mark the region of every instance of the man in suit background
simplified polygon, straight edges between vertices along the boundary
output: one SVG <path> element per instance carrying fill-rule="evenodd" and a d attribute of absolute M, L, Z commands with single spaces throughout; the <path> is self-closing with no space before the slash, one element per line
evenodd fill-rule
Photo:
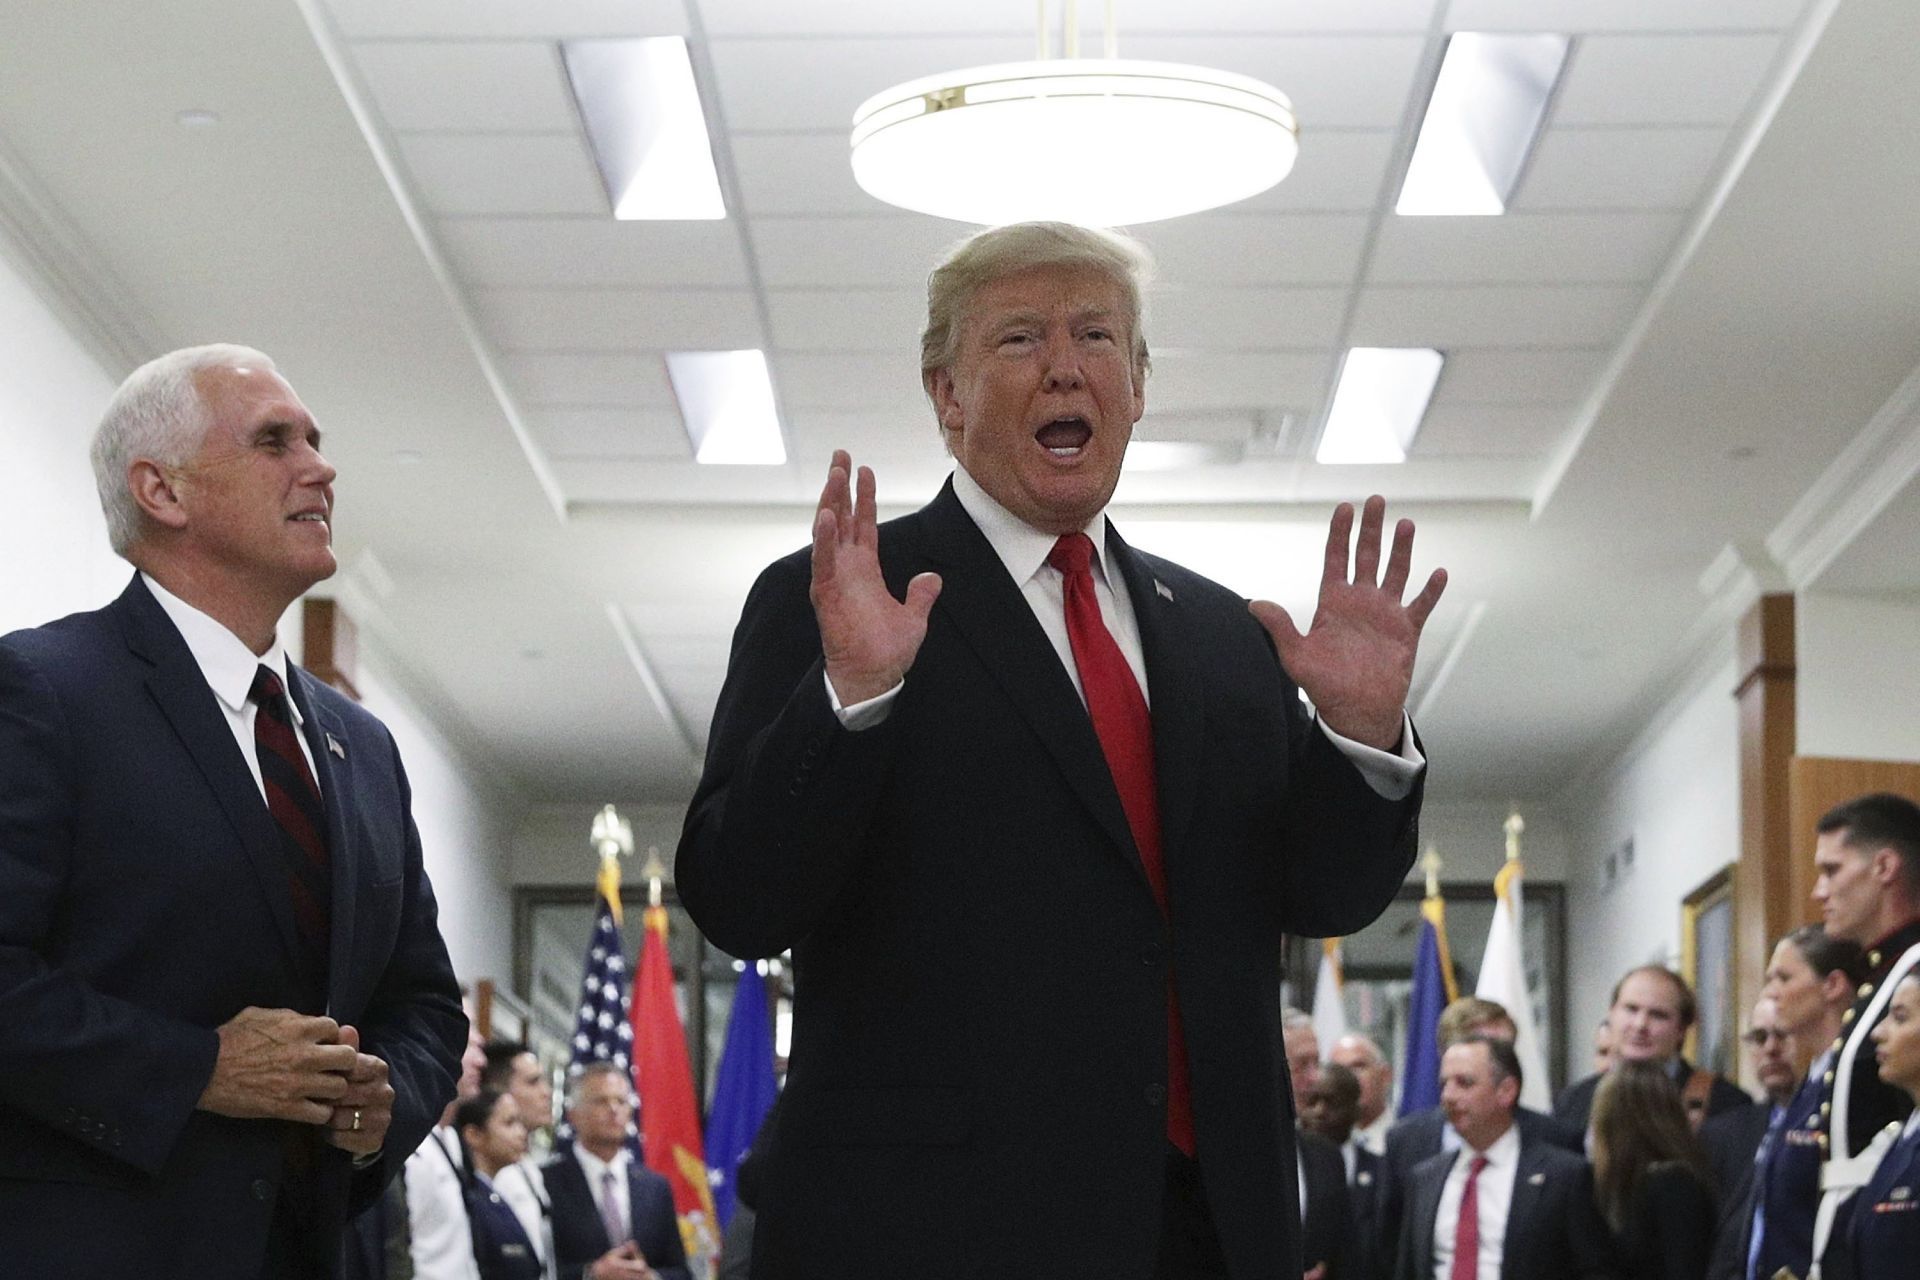
<path fill-rule="evenodd" d="M 331 1276 L 350 1205 L 370 1204 L 450 1096 L 465 1025 L 411 818 L 409 786 L 391 735 L 374 717 L 288 662 L 275 629 L 288 604 L 332 572 L 333 479 L 312 416 L 262 353 L 227 345 L 172 352 L 136 370 L 114 396 L 93 442 L 93 462 L 114 549 L 139 570 L 112 605 L 0 639 L 0 1118 L 0 1259 L 37 1279 L 114 1274 L 241 1278 Z"/>
<path fill-rule="evenodd" d="M 1394 1120 L 1391 1109 L 1394 1068 L 1377 1043 L 1366 1035 L 1350 1033 L 1339 1038 L 1329 1051 L 1328 1060 L 1353 1072 L 1359 1082 L 1361 1090 L 1354 1137 L 1375 1155 L 1384 1155 L 1386 1136 Z"/>
<path fill-rule="evenodd" d="M 1400 1234 L 1395 1280 L 1574 1280 L 1611 1275 L 1611 1245 L 1594 1200 L 1590 1170 L 1580 1157 L 1549 1143 L 1528 1139 L 1513 1121 L 1521 1086 L 1521 1067 L 1510 1041 L 1475 1033 L 1449 1046 L 1442 1058 L 1442 1107 L 1462 1142 L 1459 1151 L 1437 1154 L 1415 1168 L 1406 1191 L 1406 1216 Z"/>
<path fill-rule="evenodd" d="M 974 236 L 931 276 L 921 375 L 957 471 L 926 509 L 877 527 L 873 475 L 836 452 L 813 526 L 813 546 L 766 570 L 747 599 L 675 868 L 681 898 L 710 940 L 739 957 L 795 952 L 796 1022 L 788 1085 L 765 1177 L 754 1246 L 755 1276 L 970 1276 L 1009 1265 L 1031 1274 L 1299 1277 L 1293 1121 L 1279 1042 L 1281 934 L 1344 935 L 1377 916 L 1411 866 L 1422 764 L 1403 708 L 1419 633 L 1445 582 L 1439 572 L 1405 605 L 1413 527 L 1401 521 L 1382 569 L 1383 502 L 1368 500 L 1351 560 L 1352 508 L 1334 513 L 1316 619 L 1304 636 L 1277 606 L 1248 602 L 1184 568 L 1130 548 L 1104 516 L 1144 402 L 1147 349 L 1139 318 L 1143 251 L 1125 238 L 1058 224 L 1022 224 Z"/>
<path fill-rule="evenodd" d="M 1706 1122 L 1699 1135 L 1714 1177 L 1719 1208 L 1714 1247 L 1709 1261 L 1708 1280 L 1746 1280 L 1754 1241 L 1753 1218 L 1757 1158 L 1762 1158 L 1762 1144 L 1777 1142 L 1786 1107 L 1800 1086 L 1794 1047 L 1773 1000 L 1765 997 L 1755 1003 L 1743 1038 L 1753 1072 L 1766 1094 L 1763 1105 L 1736 1109 Z"/>
<path fill-rule="evenodd" d="M 1355 1127 L 1362 1087 L 1353 1072 L 1332 1062 L 1322 1066 L 1316 1084 L 1305 1093 L 1299 1108 L 1302 1129 L 1329 1142 L 1342 1159 L 1350 1216 L 1344 1275 L 1373 1278 L 1381 1256 L 1379 1216 L 1384 1179 L 1384 1158 L 1365 1148 Z M 1311 1247 L 1304 1256 L 1313 1257 Z"/>
<path fill-rule="evenodd" d="M 1301 1256 L 1306 1280 L 1345 1280 L 1353 1274 L 1349 1260 L 1354 1242 L 1354 1223 L 1347 1169 L 1341 1158 L 1340 1143 L 1306 1122 L 1310 1113 L 1325 1120 L 1310 1101 L 1323 1083 L 1317 1035 L 1310 1016 L 1292 1007 L 1283 1010 L 1283 1042 L 1294 1109 L 1299 1121 L 1297 1160 L 1299 1209 L 1302 1223 Z"/>
<path fill-rule="evenodd" d="M 1694 995 L 1684 978 L 1661 965 L 1646 965 L 1631 970 L 1617 982 L 1611 997 L 1608 1017 L 1611 1030 L 1610 1061 L 1649 1061 L 1664 1065 L 1679 1089 L 1696 1133 L 1704 1120 L 1753 1103 L 1743 1090 L 1720 1075 L 1697 1068 L 1682 1056 L 1681 1048 L 1698 1012 Z M 1555 1101 L 1554 1118 L 1569 1129 L 1585 1136 L 1589 1125 L 1594 1095 L 1602 1076 L 1597 1072 L 1567 1087 Z"/>
<path fill-rule="evenodd" d="M 628 1140 L 634 1109 L 632 1087 L 625 1070 L 611 1063 L 591 1063 L 570 1082 L 567 1116 L 575 1131 L 574 1142 L 545 1166 L 544 1177 L 551 1208 L 555 1257 L 559 1280 L 688 1280 L 689 1273 L 669 1182 L 636 1159 Z"/>

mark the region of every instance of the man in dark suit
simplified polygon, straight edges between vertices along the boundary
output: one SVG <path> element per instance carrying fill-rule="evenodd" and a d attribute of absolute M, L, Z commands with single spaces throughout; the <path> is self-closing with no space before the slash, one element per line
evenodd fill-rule
<path fill-rule="evenodd" d="M 970 1276 L 1012 1265 L 1034 1275 L 1299 1277 L 1293 1121 L 1280 1053 L 1279 946 L 1282 934 L 1344 935 L 1377 915 L 1411 866 L 1421 767 L 1403 706 L 1419 631 L 1445 582 L 1439 573 L 1405 606 L 1412 526 L 1402 521 L 1381 577 L 1383 502 L 1367 502 L 1349 579 L 1350 507 L 1335 512 L 1316 622 L 1303 636 L 1276 605 L 1252 605 L 1179 565 L 1131 549 L 1103 516 L 1144 397 L 1137 247 L 1123 238 L 1053 223 L 986 231 L 965 244 L 931 277 L 922 376 L 958 470 L 929 507 L 876 528 L 872 474 L 835 454 L 809 550 L 771 565 L 748 597 L 675 869 L 682 900 L 711 940 L 740 957 L 795 952 L 796 1020 L 789 1082 L 763 1189 L 753 1257 L 756 1276 Z"/>
<path fill-rule="evenodd" d="M 1665 1065 L 1679 1090 L 1696 1133 L 1704 1120 L 1753 1103 L 1751 1097 L 1730 1080 L 1695 1066 L 1682 1056 L 1681 1047 L 1697 1013 L 1695 996 L 1682 976 L 1660 965 L 1645 965 L 1627 972 L 1614 987 L 1609 1008 L 1612 1061 L 1650 1061 Z M 1569 1129 L 1584 1135 L 1589 1126 L 1594 1096 L 1602 1076 L 1594 1073 L 1567 1087 L 1555 1101 L 1554 1118 Z"/>
<path fill-rule="evenodd" d="M 1513 1121 L 1521 1086 L 1520 1064 L 1510 1042 L 1474 1034 L 1448 1048 L 1442 1058 L 1442 1105 L 1463 1143 L 1458 1151 L 1435 1155 L 1416 1168 L 1407 1189 L 1407 1211 L 1400 1237 L 1395 1280 L 1432 1280 L 1437 1276 L 1497 1274 L 1503 1280 L 1575 1280 L 1612 1275 L 1612 1248 L 1594 1200 L 1590 1170 L 1580 1157 L 1550 1144 L 1528 1140 Z"/>
<path fill-rule="evenodd" d="M 1767 1094 L 1763 1105 L 1739 1108 L 1707 1121 L 1699 1135 L 1714 1177 L 1718 1203 L 1718 1217 L 1707 1280 L 1746 1280 L 1756 1245 L 1753 1213 L 1758 1159 L 1767 1159 L 1761 1144 L 1775 1145 L 1785 1133 L 1785 1111 L 1801 1084 L 1795 1065 L 1796 1051 L 1773 999 L 1763 998 L 1755 1003 L 1747 1030 L 1742 1035 L 1755 1076 Z"/>
<path fill-rule="evenodd" d="M 0 1255 L 10 1273 L 52 1278 L 125 1274 L 244 1280 L 332 1275 L 348 1207 L 371 1203 L 449 1097 L 466 1028 L 409 811 L 409 786 L 391 735 L 373 716 L 289 663 L 274 630 L 288 604 L 335 569 L 330 534 L 333 477 L 311 415 L 260 352 L 222 346 L 177 352 L 137 369 L 114 397 L 94 441 L 94 463 L 114 548 L 140 570 L 114 604 L 0 640 L 0 1132 Z"/>
<path fill-rule="evenodd" d="M 571 1081 L 568 1119 L 575 1129 L 574 1142 L 543 1169 L 550 1206 L 558 1280 L 688 1280 L 689 1274 L 669 1182 L 635 1158 L 627 1139 L 634 1109 L 631 1085 L 624 1069 L 610 1063 L 593 1063 Z"/>
<path fill-rule="evenodd" d="M 1341 1160 L 1340 1172 L 1345 1186 L 1350 1220 L 1342 1230 L 1345 1254 L 1337 1275 L 1372 1279 L 1378 1272 L 1380 1253 L 1378 1216 L 1384 1179 L 1384 1158 L 1367 1149 L 1355 1127 L 1363 1090 L 1358 1075 L 1341 1065 L 1329 1063 L 1321 1067 L 1315 1084 L 1308 1090 L 1295 1089 L 1303 1132 L 1326 1140 Z M 1313 1260 L 1313 1165 L 1303 1158 L 1308 1177 L 1308 1210 L 1302 1226 L 1307 1245 L 1302 1257 L 1310 1266 Z"/>

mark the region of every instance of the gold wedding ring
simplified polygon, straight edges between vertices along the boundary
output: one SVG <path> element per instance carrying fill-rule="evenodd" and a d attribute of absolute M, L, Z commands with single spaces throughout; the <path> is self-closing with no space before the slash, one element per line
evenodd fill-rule
<path fill-rule="evenodd" d="M 352 1117 L 350 1127 L 350 1131 L 357 1132 L 362 1128 L 362 1110 L 357 1108 L 352 1111 Z"/>

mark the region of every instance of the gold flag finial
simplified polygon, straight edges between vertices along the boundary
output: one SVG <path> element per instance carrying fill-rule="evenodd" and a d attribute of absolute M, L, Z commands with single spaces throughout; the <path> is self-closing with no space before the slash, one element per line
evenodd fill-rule
<path fill-rule="evenodd" d="M 1506 859 L 1511 862 L 1520 859 L 1520 838 L 1525 829 L 1525 822 L 1516 809 L 1508 817 L 1503 825 L 1506 838 Z"/>
<path fill-rule="evenodd" d="M 599 893 L 609 904 L 616 924 L 624 923 L 620 894 L 621 876 L 618 858 L 632 855 L 633 847 L 631 824 L 619 815 L 614 805 L 608 803 L 595 815 L 589 837 L 601 861 L 596 881 Z"/>
<path fill-rule="evenodd" d="M 1436 898 L 1440 896 L 1439 877 L 1443 866 L 1443 862 L 1435 846 L 1430 845 L 1422 861 L 1426 876 L 1426 893 L 1429 898 Z"/>
<path fill-rule="evenodd" d="M 666 871 L 657 846 L 649 846 L 646 860 L 642 870 L 642 875 L 648 882 L 650 907 L 659 908 L 662 904 L 662 886 Z"/>

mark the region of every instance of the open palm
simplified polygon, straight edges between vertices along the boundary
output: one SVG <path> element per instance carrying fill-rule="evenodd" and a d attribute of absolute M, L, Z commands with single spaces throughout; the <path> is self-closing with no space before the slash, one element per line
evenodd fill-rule
<path fill-rule="evenodd" d="M 810 595 L 819 628 L 828 677 L 843 706 L 877 697 L 902 681 L 925 637 L 930 610 L 942 587 L 938 574 L 922 573 L 910 581 L 905 602 L 893 598 L 879 566 L 874 476 L 869 468 L 859 467 L 856 481 L 847 452 L 835 451 L 814 520 Z"/>

